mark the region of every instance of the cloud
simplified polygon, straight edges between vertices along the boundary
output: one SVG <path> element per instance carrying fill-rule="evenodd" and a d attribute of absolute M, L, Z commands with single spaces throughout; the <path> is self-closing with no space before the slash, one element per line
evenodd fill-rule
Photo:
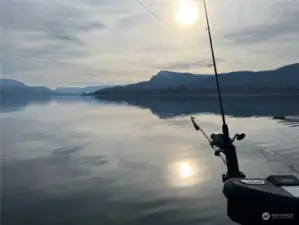
<path fill-rule="evenodd" d="M 144 25 L 147 25 L 150 21 L 151 23 L 152 18 L 149 17 L 147 13 L 143 12 L 135 12 L 124 16 L 119 19 L 117 24 L 116 29 L 124 29 L 126 32 L 126 29 L 133 27 L 140 27 L 140 26 L 141 21 Z"/>
<path fill-rule="evenodd" d="M 287 37 L 285 36 L 295 36 L 299 38 L 299 2 L 293 1 L 293 4 L 291 4 L 287 7 L 283 7 L 283 5 L 278 4 L 275 9 L 273 14 L 277 16 L 270 20 L 265 23 L 264 22 L 246 27 L 242 27 L 238 30 L 225 35 L 224 34 L 224 38 L 230 40 L 234 44 L 253 44 L 259 42 L 264 42 L 278 38 L 282 39 Z M 283 10 L 283 14 L 280 15 L 279 11 Z M 283 9 L 278 7 L 282 5 Z"/>
<path fill-rule="evenodd" d="M 198 61 L 190 62 L 182 61 L 174 62 L 168 63 L 170 64 L 162 65 L 158 66 L 158 68 L 170 70 L 185 70 L 203 68 L 207 67 L 210 65 L 211 65 L 212 60 L 208 59 L 203 59 Z M 225 62 L 225 60 L 219 58 L 215 60 L 217 61 L 215 62 L 220 63 Z"/>
<path fill-rule="evenodd" d="M 48 2 L 42 1 L 37 2 L 33 1 L 22 1 L 22 2 L 7 0 L 3 0 L 1 11 L 2 28 L 5 30 L 32 31 L 43 32 L 50 37 L 58 37 L 60 32 L 63 40 L 67 36 L 75 36 L 77 31 L 85 31 L 83 32 L 91 31 L 95 29 L 102 29 L 106 26 L 100 21 L 96 21 L 88 19 L 88 11 L 74 7 L 76 6 L 71 7 L 67 5 L 58 3 L 52 4 Z"/>
<path fill-rule="evenodd" d="M 97 18 L 93 18 L 86 10 L 60 3 L 53 4 L 47 1 L 16 1 L 4 0 L 1 4 L 1 10 L 2 32 L 0 45 L 1 47 L 1 55 L 2 73 L 12 78 L 21 79 L 19 78 L 42 80 L 44 75 L 48 71 L 52 71 L 53 74 L 55 70 L 65 70 L 71 68 L 77 68 L 77 65 L 73 65 L 72 61 L 78 58 L 86 57 L 91 54 L 86 47 L 86 43 L 83 37 L 92 32 L 98 32 L 107 29 L 104 23 Z M 48 73 L 48 77 L 55 75 Z"/>

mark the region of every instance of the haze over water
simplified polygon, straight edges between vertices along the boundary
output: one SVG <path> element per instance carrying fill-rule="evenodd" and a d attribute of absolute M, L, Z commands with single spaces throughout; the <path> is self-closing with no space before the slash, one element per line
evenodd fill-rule
<path fill-rule="evenodd" d="M 2 223 L 6 225 L 31 224 L 54 224 L 58 225 L 73 224 L 156 224 L 235 224 L 226 217 L 226 201 L 222 193 L 221 174 L 226 171 L 221 159 L 215 157 L 208 144 L 201 134 L 193 129 L 190 120 L 190 115 L 196 116 L 203 129 L 208 133 L 219 132 L 221 128 L 221 118 L 219 114 L 219 107 L 215 99 L 154 99 L 98 100 L 91 98 L 68 97 L 48 99 L 9 101 L 2 105 L 1 112 L 2 139 L 1 143 L 2 175 Z M 227 120 L 231 134 L 244 132 L 247 136 L 242 142 L 236 142 L 241 170 L 249 177 L 265 177 L 272 173 L 291 173 L 290 169 L 269 155 L 270 165 L 261 154 L 260 149 L 266 147 L 299 168 L 299 127 L 297 122 L 273 120 L 272 116 L 299 115 L 298 95 L 294 97 L 244 98 L 233 98 L 225 100 L 225 109 L 228 114 Z"/>

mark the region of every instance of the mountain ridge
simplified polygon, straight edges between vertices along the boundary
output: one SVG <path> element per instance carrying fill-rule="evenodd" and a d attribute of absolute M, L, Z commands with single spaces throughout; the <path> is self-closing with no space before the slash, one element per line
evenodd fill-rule
<path fill-rule="evenodd" d="M 1 95 L 69 95 L 67 94 L 76 95 L 86 94 L 93 95 L 122 94 L 166 94 L 170 95 L 177 94 L 208 94 L 215 93 L 216 87 L 215 79 L 214 75 L 186 73 L 187 72 L 175 72 L 166 70 L 162 70 L 148 80 L 126 85 L 108 86 L 104 85 L 81 87 L 61 87 L 54 90 L 44 86 L 29 86 L 19 81 L 11 79 L 0 79 L 0 83 Z M 233 93 L 249 94 L 247 93 L 260 94 L 268 93 L 280 94 L 299 93 L 299 63 L 294 63 L 271 70 L 259 71 L 236 71 L 219 74 L 219 79 L 221 90 L 225 93 Z"/>
<path fill-rule="evenodd" d="M 12 95 L 23 95 L 21 96 L 28 95 L 26 96 L 33 95 L 50 95 L 53 93 L 52 90 L 44 86 L 29 86 L 19 81 L 11 79 L 0 79 L 0 88 L 1 96 Z"/>
<path fill-rule="evenodd" d="M 112 87 L 109 85 L 95 85 L 93 86 L 89 85 L 91 86 L 81 87 L 58 87 L 52 91 L 57 94 L 77 94 L 90 93 L 103 88 Z"/>
<path fill-rule="evenodd" d="M 108 85 L 98 85 L 82 87 L 59 87 L 53 90 L 45 86 L 29 86 L 19 81 L 13 79 L 1 78 L 0 81 L 0 85 L 1 95 L 80 95 L 84 93 L 89 93 L 102 88 L 109 87 L 111 87 Z"/>
<path fill-rule="evenodd" d="M 247 89 L 245 93 L 255 92 L 260 93 L 266 92 L 273 93 L 277 92 L 280 93 L 293 93 L 299 91 L 299 63 L 291 64 L 271 70 L 259 71 L 238 71 L 223 73 L 218 76 L 220 85 L 223 90 L 230 93 L 234 89 L 236 93 L 241 93 L 243 88 Z M 188 73 L 182 73 L 167 71 L 161 71 L 149 79 L 150 80 L 127 85 L 122 87 L 118 86 L 95 91 L 92 95 L 111 94 L 179 94 L 192 94 L 205 93 L 205 91 L 214 92 L 216 87 L 215 78 L 213 75 L 196 74 Z"/>

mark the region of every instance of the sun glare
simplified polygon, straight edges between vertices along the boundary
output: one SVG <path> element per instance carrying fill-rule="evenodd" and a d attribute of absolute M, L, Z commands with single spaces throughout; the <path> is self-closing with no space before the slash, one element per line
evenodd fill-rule
<path fill-rule="evenodd" d="M 195 23 L 197 21 L 198 17 L 198 12 L 197 8 L 195 4 L 186 0 L 180 2 L 179 9 L 177 13 L 177 19 L 180 24 L 185 25 L 191 25 Z"/>
<path fill-rule="evenodd" d="M 191 165 L 187 162 L 181 162 L 180 165 L 180 169 L 181 177 L 184 178 L 188 178 L 193 176 L 193 171 Z"/>

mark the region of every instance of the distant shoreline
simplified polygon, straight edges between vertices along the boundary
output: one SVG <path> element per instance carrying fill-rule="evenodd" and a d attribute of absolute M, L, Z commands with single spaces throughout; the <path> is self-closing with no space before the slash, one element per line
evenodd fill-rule
<path fill-rule="evenodd" d="M 137 94 L 139 95 L 133 94 L 101 94 L 95 95 L 91 94 L 83 95 L 83 96 L 102 97 L 146 97 L 218 97 L 218 94 Z M 264 96 L 299 96 L 299 92 L 298 94 L 222 94 L 223 97 L 245 97 Z"/>

